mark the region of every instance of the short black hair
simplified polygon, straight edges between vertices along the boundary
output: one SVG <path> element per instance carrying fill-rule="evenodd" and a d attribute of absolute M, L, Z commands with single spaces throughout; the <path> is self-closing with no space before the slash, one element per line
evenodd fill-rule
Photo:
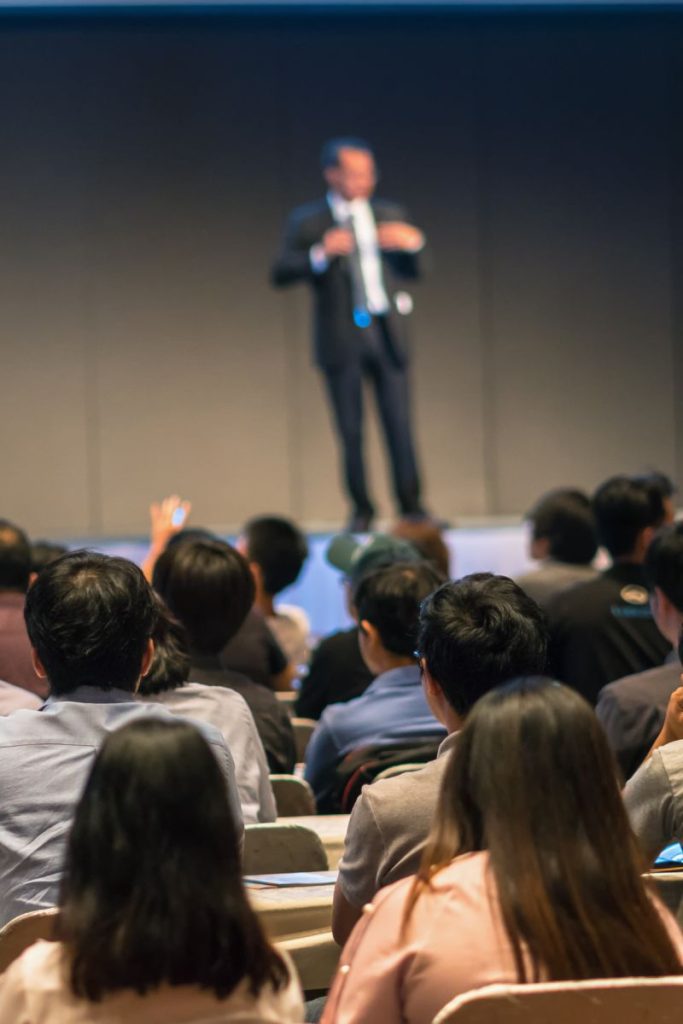
<path fill-rule="evenodd" d="M 175 689 L 188 681 L 191 664 L 186 630 L 172 614 L 159 595 L 153 591 L 157 612 L 157 624 L 152 638 L 154 642 L 154 653 L 148 673 L 141 679 L 138 693 L 144 696 L 150 696 L 166 691 Z"/>
<path fill-rule="evenodd" d="M 650 590 L 659 587 L 676 609 L 683 614 L 683 521 L 663 530 L 654 538 L 647 551 L 644 566 L 645 574 Z"/>
<path fill-rule="evenodd" d="M 238 834 L 229 803 L 225 781 L 215 755 L 200 732 L 189 722 L 145 716 L 108 734 L 100 748 L 76 811 L 68 843 L 56 935 L 66 945 L 72 993 L 95 1002 L 107 994 L 130 989 L 143 995 L 163 984 L 198 986 L 224 999 L 243 981 L 247 991 L 256 996 L 264 987 L 283 989 L 289 976 L 280 955 L 269 943 L 242 885 Z"/>
<path fill-rule="evenodd" d="M 25 592 L 28 587 L 31 569 L 31 558 L 30 543 L 24 531 L 8 520 L 0 519 L 0 590 L 9 590 Z"/>
<path fill-rule="evenodd" d="M 366 152 L 374 156 L 373 148 L 363 139 L 359 137 L 349 136 L 343 136 L 331 139 L 325 142 L 321 151 L 321 167 L 324 170 L 330 167 L 335 167 L 339 165 L 340 150 L 344 149 L 351 149 Z"/>
<path fill-rule="evenodd" d="M 240 629 L 253 605 L 255 594 L 255 584 L 247 562 L 237 550 L 225 542 L 216 539 L 187 541 L 168 546 L 156 562 L 153 574 L 153 585 L 171 611 L 185 627 L 191 652 L 209 655 L 218 654 Z"/>
<path fill-rule="evenodd" d="M 645 528 L 661 526 L 665 516 L 664 500 L 661 492 L 640 480 L 624 475 L 616 475 L 604 482 L 595 492 L 592 502 L 599 542 L 605 547 L 613 558 L 628 556 L 634 551 L 639 535 Z"/>
<path fill-rule="evenodd" d="M 69 549 L 64 545 L 44 540 L 40 540 L 31 543 L 31 573 L 39 573 L 45 566 L 59 557 L 67 553 Z"/>
<path fill-rule="evenodd" d="M 257 517 L 248 521 L 244 529 L 248 559 L 260 567 L 263 577 L 263 584 L 267 594 L 276 595 L 297 580 L 308 554 L 308 546 L 303 533 L 289 520 L 279 517 Z"/>
<path fill-rule="evenodd" d="M 658 493 L 665 499 L 672 499 L 677 492 L 677 489 L 670 477 L 660 470 L 654 469 L 649 469 L 645 471 L 637 474 L 632 479 L 645 484 L 650 489 Z"/>
<path fill-rule="evenodd" d="M 354 600 L 359 624 L 365 619 L 377 629 L 384 648 L 393 654 L 406 657 L 413 654 L 417 645 L 418 625 L 421 602 L 444 582 L 444 576 L 432 564 L 423 561 L 411 563 L 405 562 L 392 565 L 367 574 L 363 576 L 354 594 Z"/>
<path fill-rule="evenodd" d="M 532 535 L 534 540 L 546 539 L 549 544 L 549 553 L 552 558 L 563 563 L 582 565 L 590 564 L 596 555 L 598 546 L 595 523 L 589 497 L 583 492 L 576 489 L 563 488 L 553 490 L 542 496 L 526 515 L 532 526 Z"/>
<path fill-rule="evenodd" d="M 77 551 L 63 556 L 48 564 L 39 574 L 26 595 L 25 618 L 28 635 L 47 674 L 52 694 L 66 694 L 85 684 L 107 690 L 115 688 L 133 692 L 140 677 L 142 660 L 149 640 L 156 626 L 156 610 L 151 589 L 139 568 L 128 560 L 84 551 Z"/>
<path fill-rule="evenodd" d="M 479 572 L 443 585 L 423 603 L 420 618 L 418 645 L 431 677 L 437 682 L 453 709 L 461 716 L 466 715 L 479 698 L 492 689 L 518 676 L 542 675 L 546 667 L 548 642 L 548 626 L 542 609 L 510 578 Z"/>

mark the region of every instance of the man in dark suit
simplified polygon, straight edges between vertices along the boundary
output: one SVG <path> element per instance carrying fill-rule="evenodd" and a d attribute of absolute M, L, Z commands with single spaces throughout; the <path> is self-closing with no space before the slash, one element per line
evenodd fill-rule
<path fill-rule="evenodd" d="M 312 286 L 314 299 L 315 359 L 324 374 L 343 450 L 346 486 L 354 507 L 349 527 L 355 531 L 369 530 L 375 511 L 367 489 L 363 453 L 362 381 L 365 376 L 373 383 L 391 462 L 394 490 L 401 515 L 413 518 L 425 517 L 420 498 L 420 484 L 411 431 L 408 384 L 408 349 L 404 322 L 412 307 L 412 297 L 396 288 L 400 282 L 419 278 L 419 255 L 426 243 L 422 232 L 407 222 L 405 211 L 397 204 L 373 198 L 377 177 L 375 161 L 370 147 L 360 139 L 344 138 L 329 141 L 322 149 L 323 174 L 329 189 L 326 198 L 297 209 L 289 216 L 281 252 L 272 269 L 272 282 L 279 287 L 303 280 Z"/>

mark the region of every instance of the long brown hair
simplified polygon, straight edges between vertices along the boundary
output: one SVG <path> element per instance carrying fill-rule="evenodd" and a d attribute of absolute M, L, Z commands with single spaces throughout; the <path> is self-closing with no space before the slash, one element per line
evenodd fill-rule
<path fill-rule="evenodd" d="M 491 692 L 475 705 L 454 749 L 443 780 L 438 809 L 404 919 L 406 927 L 415 904 L 436 872 L 460 854 L 488 850 L 491 872 L 520 982 L 680 974 L 683 968 L 661 918 L 640 876 L 645 864 L 627 818 L 618 788 L 615 763 L 593 709 L 573 690 L 545 678 L 518 679 Z"/>
<path fill-rule="evenodd" d="M 266 985 L 278 990 L 287 984 L 288 972 L 283 960 L 267 939 L 249 903 L 242 883 L 238 836 L 229 805 L 227 791 L 216 757 L 199 731 L 183 720 L 161 720 L 145 716 L 109 734 L 99 751 L 76 812 L 68 844 L 57 931 L 69 954 L 71 988 L 75 995 L 95 1001 L 110 993 L 129 988 L 143 994 L 163 984 L 201 986 L 223 999 L 243 980 L 255 996 Z"/>

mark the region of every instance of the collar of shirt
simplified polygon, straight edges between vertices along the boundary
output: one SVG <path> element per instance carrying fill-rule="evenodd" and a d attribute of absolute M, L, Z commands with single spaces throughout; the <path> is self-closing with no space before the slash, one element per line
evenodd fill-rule
<path fill-rule="evenodd" d="M 333 216 L 337 222 L 343 222 L 348 220 L 353 215 L 371 210 L 370 200 L 362 199 L 347 200 L 337 193 L 333 192 L 328 192 L 327 197 L 327 201 Z"/>
<path fill-rule="evenodd" d="M 377 676 L 361 697 L 372 696 L 388 690 L 400 688 L 412 688 L 416 686 L 421 686 L 421 673 L 418 665 L 410 665 L 392 669 Z"/>
<path fill-rule="evenodd" d="M 107 689 L 84 685 L 76 688 L 68 693 L 50 695 L 43 706 L 47 707 L 64 702 L 90 703 L 97 704 L 130 703 L 136 701 L 136 694 L 130 691 L 115 688 Z"/>
<path fill-rule="evenodd" d="M 438 749 L 437 758 L 440 758 L 449 753 L 453 750 L 460 730 L 451 733 L 443 740 Z"/>

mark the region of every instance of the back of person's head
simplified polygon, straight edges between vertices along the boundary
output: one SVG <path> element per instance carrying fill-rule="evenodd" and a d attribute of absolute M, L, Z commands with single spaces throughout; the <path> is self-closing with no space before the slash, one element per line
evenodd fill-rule
<path fill-rule="evenodd" d="M 527 514 L 532 530 L 532 542 L 542 541 L 546 542 L 548 556 L 560 562 L 578 565 L 587 565 L 591 563 L 597 552 L 598 545 L 594 518 L 588 496 L 579 490 L 573 489 L 556 489 L 542 496 Z"/>
<path fill-rule="evenodd" d="M 683 522 L 665 529 L 654 538 L 647 551 L 644 566 L 646 578 L 650 589 L 659 588 L 679 612 L 683 613 Z"/>
<path fill-rule="evenodd" d="M 639 875 L 645 866 L 621 799 L 615 763 L 601 727 L 590 705 L 573 690 L 545 678 L 515 680 L 483 697 L 470 714 L 452 752 L 442 784 L 438 808 L 413 895 L 414 901 L 434 872 L 460 854 L 487 850 L 506 932 L 511 941 L 519 981 L 555 980 L 682 973 L 683 969 L 655 905 L 648 896 Z"/>
<path fill-rule="evenodd" d="M 405 519 L 401 519 L 392 527 L 391 534 L 395 537 L 410 543 L 424 560 L 434 565 L 446 580 L 451 576 L 450 554 L 441 530 L 434 523 L 424 520 L 413 521 Z"/>
<path fill-rule="evenodd" d="M 664 522 L 671 523 L 675 520 L 675 496 L 677 492 L 676 486 L 669 476 L 657 469 L 649 469 L 641 473 L 635 475 L 633 479 L 644 484 L 650 493 L 655 496 L 659 495 L 662 499 L 664 510 Z"/>
<path fill-rule="evenodd" d="M 46 565 L 67 553 L 69 549 L 64 545 L 44 540 L 40 540 L 31 543 L 31 572 L 38 574 Z"/>
<path fill-rule="evenodd" d="M 28 636 L 47 675 L 52 694 L 65 694 L 80 686 L 92 686 L 107 690 L 114 688 L 135 691 L 141 674 L 143 659 L 156 624 L 156 610 L 151 589 L 139 568 L 127 559 L 77 551 L 63 556 L 48 564 L 39 574 L 27 593 L 25 615 Z"/>
<path fill-rule="evenodd" d="M 425 601 L 421 610 L 418 647 L 431 677 L 440 687 L 449 703 L 459 716 L 465 716 L 479 699 L 490 690 L 517 676 L 542 673 L 546 667 L 548 640 L 548 630 L 545 616 L 537 604 L 509 578 L 480 572 L 443 585 Z"/>
<path fill-rule="evenodd" d="M 29 540 L 24 532 L 18 527 L 7 520 L 0 519 L 0 590 L 25 592 L 28 587 L 31 569 L 31 552 Z"/>
<path fill-rule="evenodd" d="M 258 517 L 248 521 L 244 529 L 247 559 L 259 567 L 265 592 L 271 596 L 277 594 L 296 581 L 308 555 L 308 547 L 303 533 L 289 520 L 279 517 Z"/>
<path fill-rule="evenodd" d="M 191 665 L 186 631 L 180 622 L 173 616 L 159 596 L 153 592 L 157 613 L 157 623 L 152 637 L 154 644 L 154 652 L 150 666 L 146 674 L 141 679 L 138 692 L 144 696 L 150 696 L 177 688 L 188 680 Z"/>
<path fill-rule="evenodd" d="M 96 1001 L 107 993 L 128 989 L 144 994 L 162 984 L 191 985 L 213 990 L 219 998 L 227 996 L 245 978 L 254 995 L 268 982 L 280 988 L 287 976 L 279 956 L 269 945 L 242 888 L 239 844 L 223 777 L 214 754 L 198 730 L 187 722 L 143 719 L 108 734 L 98 754 L 76 812 L 68 845 L 60 902 L 58 933 L 68 951 L 72 991 L 78 996 Z"/>
<path fill-rule="evenodd" d="M 366 621 L 376 628 L 385 651 L 403 657 L 412 657 L 416 647 L 420 607 L 423 600 L 443 583 L 443 576 L 435 567 L 426 562 L 400 563 L 377 570 L 362 577 L 354 593 L 354 604 L 357 610 L 361 631 Z"/>
<path fill-rule="evenodd" d="M 191 652 L 203 655 L 216 655 L 232 639 L 244 622 L 253 604 L 255 593 L 254 580 L 247 561 L 231 545 L 216 539 L 186 541 L 168 546 L 156 562 L 153 574 L 153 585 L 172 613 L 185 627 Z"/>
<path fill-rule="evenodd" d="M 665 510 L 661 493 L 640 480 L 619 474 L 607 480 L 596 490 L 592 502 L 599 542 L 604 546 L 613 558 L 627 558 L 633 554 L 644 530 L 658 528 L 664 522 Z"/>

